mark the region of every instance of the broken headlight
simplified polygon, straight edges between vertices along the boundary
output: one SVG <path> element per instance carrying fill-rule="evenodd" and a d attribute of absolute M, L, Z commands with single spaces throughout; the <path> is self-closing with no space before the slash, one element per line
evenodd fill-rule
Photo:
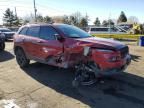
<path fill-rule="evenodd" d="M 90 52 L 90 47 L 84 47 L 84 56 L 87 56 Z"/>

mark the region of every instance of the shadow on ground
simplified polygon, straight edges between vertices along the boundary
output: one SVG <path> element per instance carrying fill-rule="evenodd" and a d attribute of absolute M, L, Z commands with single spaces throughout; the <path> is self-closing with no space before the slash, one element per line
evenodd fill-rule
<path fill-rule="evenodd" d="M 33 63 L 28 67 L 24 69 L 23 70 L 30 76 L 34 79 L 46 86 L 51 88 L 55 90 L 59 93 L 63 94 L 69 97 L 73 98 L 82 102 L 93 108 L 143 108 L 144 106 L 144 78 L 134 75 L 124 72 L 121 76 L 117 76 L 109 78 L 104 78 L 100 80 L 95 84 L 90 86 L 81 87 L 77 88 L 78 89 L 72 87 L 71 83 L 74 77 L 74 73 L 70 70 L 61 69 L 54 67 L 38 63 Z"/>
<path fill-rule="evenodd" d="M 141 58 L 141 56 L 139 56 L 131 54 L 131 59 L 136 62 L 138 62 Z"/>
<path fill-rule="evenodd" d="M 14 55 L 7 51 L 4 51 L 0 52 L 0 62 L 2 62 L 10 60 L 14 58 Z"/>
<path fill-rule="evenodd" d="M 137 40 L 129 39 L 115 39 L 122 42 L 137 42 Z"/>
<path fill-rule="evenodd" d="M 13 42 L 13 39 L 9 39 L 7 40 L 5 41 L 7 42 Z"/>

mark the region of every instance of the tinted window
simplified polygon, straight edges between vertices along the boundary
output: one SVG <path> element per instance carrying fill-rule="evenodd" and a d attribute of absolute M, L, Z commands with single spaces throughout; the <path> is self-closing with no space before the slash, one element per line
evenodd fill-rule
<path fill-rule="evenodd" d="M 38 37 L 39 36 L 39 32 L 40 28 L 39 26 L 34 26 L 36 27 L 30 27 L 27 32 L 27 35 L 35 37 Z"/>
<path fill-rule="evenodd" d="M 104 32 L 109 30 L 107 29 L 109 28 L 91 28 L 91 31 L 104 31 Z"/>
<path fill-rule="evenodd" d="M 27 29 L 26 27 L 22 29 L 19 34 L 26 35 L 26 34 L 28 27 Z"/>
<path fill-rule="evenodd" d="M 55 31 L 56 30 L 51 27 L 47 26 L 41 26 L 40 34 L 40 38 L 47 40 L 55 40 L 55 36 L 53 35 L 57 34 L 59 34 Z"/>

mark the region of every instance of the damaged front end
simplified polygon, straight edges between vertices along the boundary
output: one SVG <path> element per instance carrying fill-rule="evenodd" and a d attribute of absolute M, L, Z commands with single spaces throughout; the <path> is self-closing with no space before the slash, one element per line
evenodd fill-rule
<path fill-rule="evenodd" d="M 125 55 L 125 57 L 121 57 L 120 53 L 119 51 L 110 52 L 110 51 L 105 53 L 104 50 L 99 53 L 99 50 L 88 47 L 84 47 L 83 50 L 83 57 L 81 57 L 81 61 L 79 61 L 79 63 L 75 65 L 75 77 L 72 83 L 73 86 L 76 87 L 79 85 L 90 85 L 95 83 L 98 78 L 98 77 L 103 76 L 109 76 L 119 74 L 126 69 L 129 64 L 130 64 L 131 60 L 131 58 L 128 52 Z M 112 61 L 109 61 L 109 59 L 111 59 L 112 56 L 120 56 L 118 59 L 112 59 Z M 104 57 L 105 54 L 109 55 L 109 58 L 108 57 Z"/>
<path fill-rule="evenodd" d="M 90 85 L 95 83 L 97 78 L 95 77 L 99 77 L 97 75 L 98 72 L 100 72 L 100 70 L 92 59 L 92 52 L 91 48 L 86 46 L 86 47 L 83 48 L 83 56 L 82 56 L 80 61 L 75 65 L 75 77 L 72 83 L 73 86 L 76 87 L 80 85 Z"/>

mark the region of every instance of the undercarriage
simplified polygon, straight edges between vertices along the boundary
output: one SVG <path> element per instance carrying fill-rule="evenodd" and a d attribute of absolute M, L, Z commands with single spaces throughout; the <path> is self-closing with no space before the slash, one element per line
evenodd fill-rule
<path fill-rule="evenodd" d="M 92 61 L 89 61 L 85 63 L 81 61 L 80 63 L 75 66 L 75 77 L 72 83 L 72 84 L 74 87 L 78 87 L 80 85 L 89 85 L 93 84 L 97 81 L 99 77 L 104 76 L 110 76 L 122 73 L 127 67 L 130 63 L 131 62 L 131 58 L 127 58 L 126 62 L 127 63 L 122 66 L 118 68 L 114 68 L 109 70 L 102 71 L 96 63 Z"/>

